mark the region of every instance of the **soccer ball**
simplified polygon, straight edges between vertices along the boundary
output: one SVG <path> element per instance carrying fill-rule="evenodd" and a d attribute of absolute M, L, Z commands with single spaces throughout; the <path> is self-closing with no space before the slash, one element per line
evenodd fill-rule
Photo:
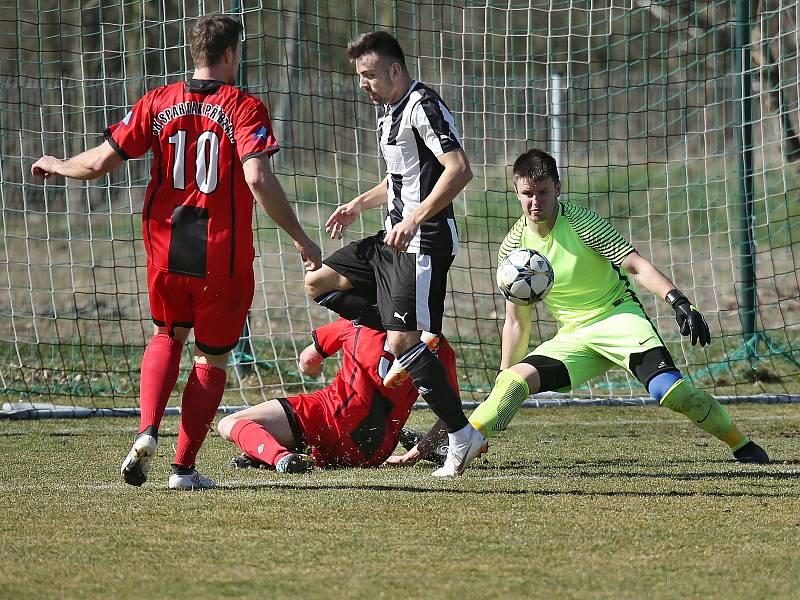
<path fill-rule="evenodd" d="M 530 305 L 543 299 L 551 289 L 554 281 L 554 275 L 552 267 L 546 257 L 534 250 L 522 248 L 509 253 L 502 261 L 497 271 L 497 285 L 502 295 L 509 301 L 515 304 L 525 306 Z"/>

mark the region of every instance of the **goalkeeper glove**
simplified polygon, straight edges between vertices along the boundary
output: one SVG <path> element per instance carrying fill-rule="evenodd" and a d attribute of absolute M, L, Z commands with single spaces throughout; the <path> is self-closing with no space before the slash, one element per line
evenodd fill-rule
<path fill-rule="evenodd" d="M 676 320 L 679 325 L 680 333 L 685 336 L 691 335 L 691 343 L 694 347 L 699 340 L 701 347 L 709 344 L 711 340 L 709 328 L 705 320 L 701 314 L 679 290 L 673 289 L 666 295 L 665 300 L 670 303 L 676 314 Z"/>

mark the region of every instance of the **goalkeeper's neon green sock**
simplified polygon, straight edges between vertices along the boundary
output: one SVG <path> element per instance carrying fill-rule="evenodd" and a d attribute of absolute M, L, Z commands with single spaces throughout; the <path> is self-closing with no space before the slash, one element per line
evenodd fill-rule
<path fill-rule="evenodd" d="M 727 410 L 715 399 L 707 393 L 692 386 L 682 378 L 674 384 L 664 395 L 660 403 L 661 405 L 686 416 L 694 423 L 703 430 L 724 442 L 734 451 L 744 446 L 750 439 L 744 436 L 733 422 Z"/>
<path fill-rule="evenodd" d="M 513 371 L 508 369 L 501 372 L 496 379 L 495 384 L 488 398 L 482 402 L 470 416 L 469 420 L 472 425 L 487 437 L 492 433 L 496 433 L 504 430 L 519 408 L 529 395 L 529 387 L 524 377 Z"/>

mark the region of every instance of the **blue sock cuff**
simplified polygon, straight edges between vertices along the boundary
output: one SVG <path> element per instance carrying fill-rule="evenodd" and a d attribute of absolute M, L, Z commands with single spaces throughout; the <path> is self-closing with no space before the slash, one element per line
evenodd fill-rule
<path fill-rule="evenodd" d="M 670 370 L 658 374 L 651 379 L 647 387 L 649 393 L 660 403 L 662 399 L 667 392 L 674 384 L 682 379 L 682 376 L 680 372 L 676 370 Z"/>

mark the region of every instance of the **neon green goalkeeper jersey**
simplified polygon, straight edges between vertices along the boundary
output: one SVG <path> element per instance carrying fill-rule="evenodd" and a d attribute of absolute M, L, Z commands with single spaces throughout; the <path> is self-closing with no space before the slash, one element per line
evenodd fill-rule
<path fill-rule="evenodd" d="M 550 261 L 554 272 L 554 285 L 543 301 L 562 329 L 569 330 L 592 321 L 628 300 L 639 302 L 635 298 L 634 288 L 626 273 L 619 268 L 622 262 L 635 248 L 603 218 L 595 212 L 568 201 L 560 200 L 556 222 L 550 233 L 544 239 L 530 229 L 525 215 L 521 216 L 506 236 L 499 251 L 498 264 L 512 251 L 521 248 L 528 248 L 538 251 Z"/>

